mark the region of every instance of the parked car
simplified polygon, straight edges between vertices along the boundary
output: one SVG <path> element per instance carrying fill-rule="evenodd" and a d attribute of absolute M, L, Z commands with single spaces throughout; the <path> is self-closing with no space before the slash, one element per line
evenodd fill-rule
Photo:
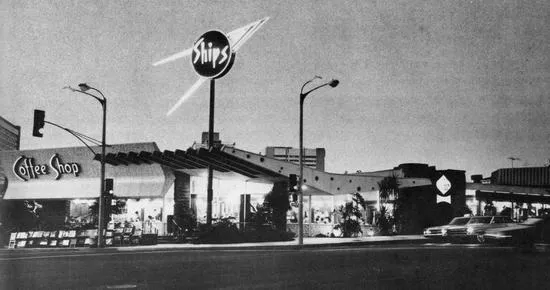
<path fill-rule="evenodd" d="M 544 217 L 532 217 L 520 223 L 503 228 L 488 229 L 483 236 L 484 237 L 484 241 L 493 243 L 506 244 L 517 246 L 531 246 L 537 242 L 543 242 L 547 243 L 550 242 L 550 216 Z"/>
<path fill-rule="evenodd" d="M 450 221 L 447 225 L 446 225 L 431 227 L 425 229 L 423 233 L 425 237 L 435 239 L 445 239 L 447 236 L 447 231 L 452 228 L 459 227 L 461 227 L 467 224 L 470 219 L 470 217 L 457 217 Z"/>
<path fill-rule="evenodd" d="M 483 234 L 489 229 L 506 227 L 515 224 L 509 217 L 499 216 L 475 216 L 470 219 L 466 225 L 459 227 L 454 228 L 450 228 L 447 232 L 447 236 L 451 239 L 456 240 L 462 240 L 484 242 Z"/>

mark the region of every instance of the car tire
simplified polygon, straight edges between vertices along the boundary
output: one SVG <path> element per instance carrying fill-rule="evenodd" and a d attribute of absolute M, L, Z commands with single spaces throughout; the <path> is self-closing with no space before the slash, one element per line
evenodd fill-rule
<path fill-rule="evenodd" d="M 476 237 L 478 242 L 482 244 L 485 243 L 485 238 L 483 234 L 478 234 Z"/>

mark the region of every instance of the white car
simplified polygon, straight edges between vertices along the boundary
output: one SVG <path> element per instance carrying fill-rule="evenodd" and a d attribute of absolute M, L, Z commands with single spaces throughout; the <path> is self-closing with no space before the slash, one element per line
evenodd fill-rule
<path fill-rule="evenodd" d="M 423 233 L 424 237 L 436 239 L 445 239 L 447 236 L 449 229 L 460 228 L 466 225 L 470 219 L 470 217 L 457 217 L 452 220 L 449 224 L 440 226 L 426 228 Z"/>
<path fill-rule="evenodd" d="M 468 222 L 468 223 L 460 227 L 449 229 L 447 233 L 448 237 L 454 240 L 460 240 L 484 242 L 484 234 L 486 230 L 497 228 L 501 228 L 516 224 L 508 217 L 502 216 L 473 216 Z"/>

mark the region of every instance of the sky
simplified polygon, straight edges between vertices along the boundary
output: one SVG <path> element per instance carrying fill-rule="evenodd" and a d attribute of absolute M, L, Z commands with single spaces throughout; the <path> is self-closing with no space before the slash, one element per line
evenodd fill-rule
<path fill-rule="evenodd" d="M 487 176 L 494 170 L 512 166 L 509 157 L 520 158 L 514 166 L 543 166 L 550 158 L 550 1 L 419 1 L 125 1 L 51 1 L 3 0 L 0 5 L 0 20 L 2 24 L 0 70 L 0 116 L 21 127 L 21 149 L 31 149 L 80 146 L 79 141 L 62 130 L 46 125 L 43 138 L 32 137 L 33 109 L 46 110 L 46 120 L 101 139 L 101 106 L 95 99 L 61 88 L 85 82 L 103 92 L 108 100 L 107 125 L 107 144 L 155 141 L 162 150 L 186 149 L 201 138 L 201 132 L 208 130 L 209 89 L 208 82 L 170 116 L 165 114 L 198 78 L 188 58 L 153 67 L 152 63 L 190 47 L 201 34 L 213 28 L 227 32 L 265 17 L 271 17 L 239 50 L 231 71 L 216 82 L 215 128 L 224 143 L 235 143 L 238 148 L 264 154 L 266 146 L 299 146 L 299 95 L 301 86 L 316 75 L 324 77 L 312 83 L 312 87 L 334 78 L 341 82 L 336 88 L 324 87 L 309 95 L 304 103 L 304 147 L 326 149 L 326 171 L 338 173 L 390 169 L 402 163 L 425 163 L 441 169 L 465 170 L 467 175 L 480 174 Z"/>

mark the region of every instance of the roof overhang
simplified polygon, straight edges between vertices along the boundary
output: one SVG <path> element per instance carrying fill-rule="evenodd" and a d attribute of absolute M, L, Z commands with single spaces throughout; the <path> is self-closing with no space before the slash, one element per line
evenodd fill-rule
<path fill-rule="evenodd" d="M 299 174 L 300 168 L 298 164 L 267 157 L 263 155 L 227 146 L 208 148 L 200 145 L 186 150 L 142 152 L 132 152 L 112 154 L 107 156 L 108 162 L 114 165 L 129 164 L 136 162 L 144 162 L 157 163 L 175 170 L 184 172 L 193 176 L 206 176 L 206 171 L 209 166 L 213 169 L 215 177 L 222 179 L 237 179 L 262 183 L 287 182 L 290 174 Z M 343 195 L 358 192 L 370 192 L 379 190 L 378 184 L 385 176 L 377 174 L 372 175 L 364 174 L 339 174 L 326 172 L 307 167 L 303 168 L 304 176 L 305 194 L 318 195 Z M 427 178 L 397 178 L 401 188 L 423 186 L 431 186 L 431 180 Z"/>
<path fill-rule="evenodd" d="M 468 183 L 466 187 L 467 189 L 476 191 L 475 195 L 476 199 L 496 201 L 502 201 L 526 203 L 550 203 L 550 188 L 516 186 L 500 185 L 490 184 Z"/>

